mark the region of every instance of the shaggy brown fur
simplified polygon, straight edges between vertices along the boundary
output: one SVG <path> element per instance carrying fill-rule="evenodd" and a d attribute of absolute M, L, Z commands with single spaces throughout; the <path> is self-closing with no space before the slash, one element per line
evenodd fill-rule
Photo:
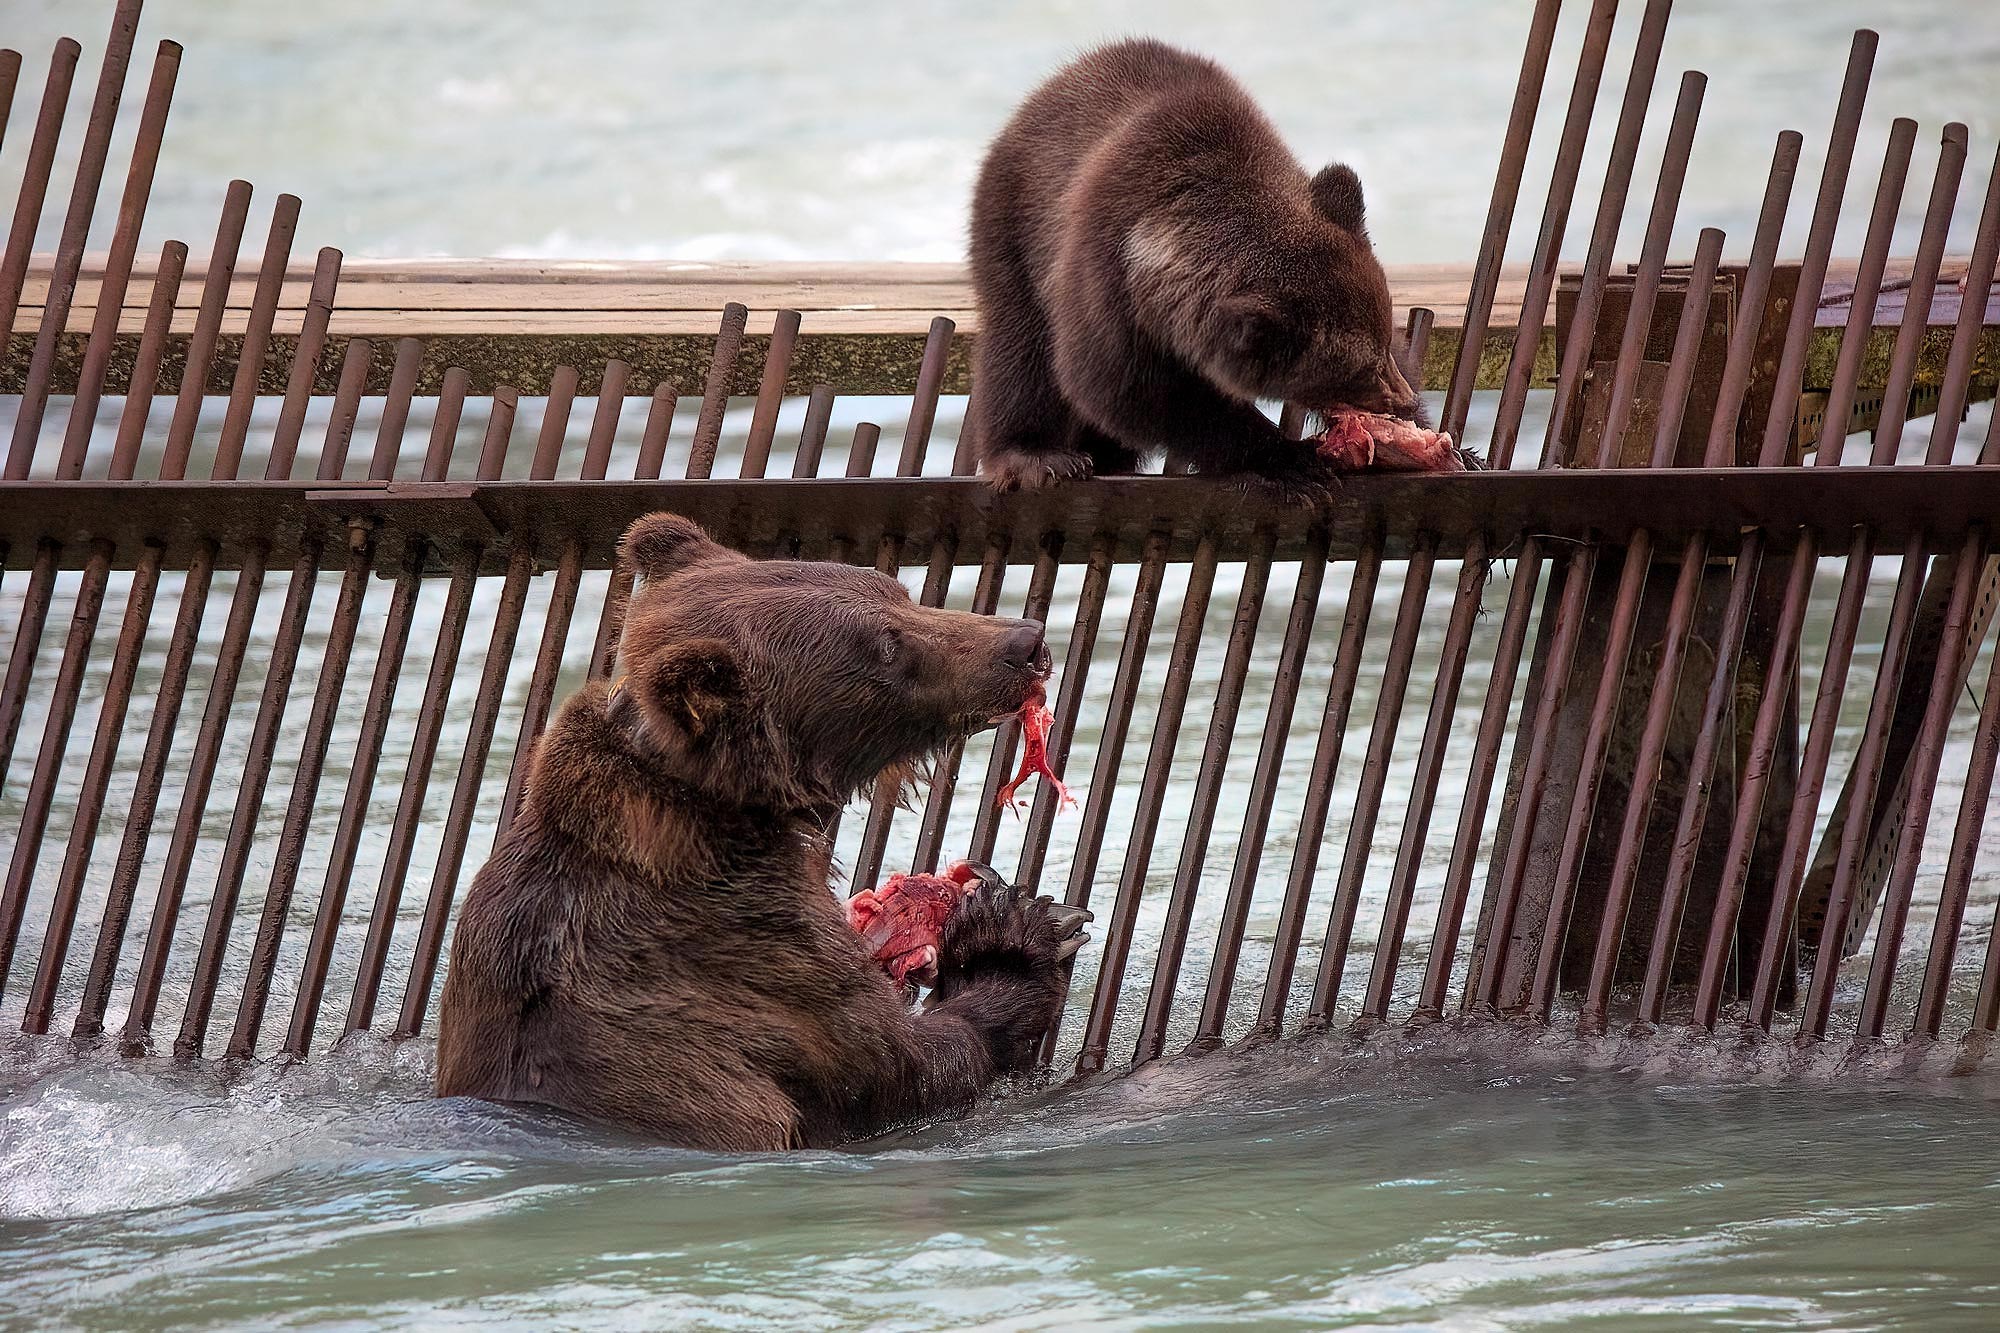
<path fill-rule="evenodd" d="M 996 140 L 981 171 L 973 204 L 970 256 L 981 321 L 975 356 L 972 427 L 983 474 L 1003 491 L 1098 473 L 1131 473 L 1144 456 L 1164 449 L 1169 469 L 1247 475 L 1300 498 L 1320 498 L 1333 480 L 1310 446 L 1286 440 L 1254 404 L 1275 398 L 1320 411 L 1342 406 L 1414 416 L 1419 403 L 1399 364 L 1389 289 L 1365 233 L 1362 189 L 1352 169 L 1336 164 L 1309 178 L 1243 88 L 1211 61 L 1151 40 L 1102 46 L 1066 67 L 1030 96 Z"/>
<path fill-rule="evenodd" d="M 546 1104 L 692 1147 L 753 1151 L 833 1144 L 969 1102 L 996 1073 L 1023 1067 L 1054 1018 L 1060 995 L 1058 961 L 1075 947 L 1076 917 L 990 882 L 946 924 L 940 987 L 927 1013 L 915 1016 L 848 924 L 831 888 L 827 821 L 860 786 L 1020 707 L 1050 667 L 1039 625 L 915 606 L 897 581 L 842 565 L 751 560 L 717 545 L 687 519 L 654 514 L 629 530 L 625 552 L 640 576 L 622 640 L 623 685 L 591 685 L 569 700 L 540 742 L 519 814 L 474 882 L 457 926 L 439 1023 L 438 1094 Z"/>

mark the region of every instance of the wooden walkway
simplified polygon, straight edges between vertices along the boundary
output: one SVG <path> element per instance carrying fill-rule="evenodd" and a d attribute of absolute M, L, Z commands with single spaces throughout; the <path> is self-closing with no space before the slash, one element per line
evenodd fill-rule
<path fill-rule="evenodd" d="M 963 264 L 351 259 L 344 264 L 330 331 L 335 341 L 364 336 L 375 343 L 376 389 L 384 385 L 397 338 L 426 339 L 425 386 L 433 389 L 446 364 L 464 365 L 478 390 L 500 383 L 536 393 L 557 364 L 594 365 L 613 355 L 633 365 L 632 392 L 645 392 L 661 380 L 697 387 L 724 304 L 738 301 L 750 310 L 736 391 L 753 392 L 776 311 L 789 308 L 803 315 L 792 391 L 830 382 L 849 392 L 908 392 L 930 320 L 949 317 L 959 332 L 946 392 L 964 392 L 966 348 L 978 332 L 978 317 Z M 1437 315 L 1424 383 L 1441 389 L 1458 352 L 1471 271 L 1458 265 L 1411 265 L 1389 270 L 1399 315 L 1418 305 Z M 1846 324 L 1853 263 L 1834 262 L 1822 297 L 1806 388 L 1822 387 L 1830 377 L 1840 329 Z M 1519 316 L 1525 265 L 1504 268 L 1482 359 L 1481 387 L 1497 387 Z M 39 327 L 48 286 L 49 256 L 36 256 L 27 278 L 0 384 L 0 393 L 18 392 L 26 359 L 22 345 Z M 309 294 L 313 266 L 308 258 L 289 265 L 274 329 L 280 353 L 266 387 L 278 391 Z M 126 294 L 109 382 L 123 387 L 150 296 L 155 260 L 142 256 Z M 56 390 L 72 379 L 97 304 L 101 256 L 89 256 L 70 312 Z M 1965 262 L 1948 260 L 1930 318 L 1934 330 L 1918 382 L 1940 373 L 1948 328 L 1957 320 Z M 1892 263 L 1864 367 L 1863 388 L 1878 387 L 1901 310 L 1903 266 Z M 254 259 L 234 271 L 214 388 L 224 390 L 258 277 Z M 190 260 L 177 300 L 165 379 L 174 383 L 206 278 L 206 261 Z M 1990 301 L 1975 383 L 1990 384 L 2000 363 L 2000 295 Z M 1552 332 L 1544 329 L 1536 379 L 1546 383 L 1554 368 Z"/>

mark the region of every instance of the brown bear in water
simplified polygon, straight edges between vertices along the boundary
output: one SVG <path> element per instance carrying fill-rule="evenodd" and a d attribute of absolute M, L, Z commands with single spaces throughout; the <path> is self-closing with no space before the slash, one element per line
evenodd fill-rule
<path fill-rule="evenodd" d="M 1351 168 L 1332 164 L 1309 178 L 1245 90 L 1214 62 L 1154 41 L 1133 39 L 1098 48 L 1057 73 L 1024 103 L 993 145 L 979 176 L 972 209 L 970 260 L 980 313 L 970 422 L 983 474 L 1003 491 L 1098 473 L 1132 473 L 1142 457 L 1164 449 L 1169 468 L 1246 476 L 1302 500 L 1323 497 L 1332 473 L 1310 446 L 1287 440 L 1255 403 L 1274 398 L 1322 412 L 1344 407 L 1420 419 L 1421 406 L 1399 363 L 1390 292 L 1366 235 L 1361 185 Z"/>
<path fill-rule="evenodd" d="M 619 685 L 591 684 L 567 702 L 539 743 L 519 813 L 474 881 L 457 925 L 440 1015 L 437 1093 L 550 1105 L 689 1147 L 744 1151 L 834 1144 L 967 1103 L 998 1073 L 1024 1068 L 1060 1006 L 1059 963 L 1075 951 L 1084 914 L 1017 893 L 992 877 L 946 920 L 930 1007 L 915 1015 L 849 924 L 832 891 L 828 821 L 857 790 L 1018 709 L 1040 690 L 1051 663 L 1039 624 L 915 606 L 897 580 L 838 564 L 752 560 L 712 542 L 693 522 L 664 513 L 639 520 L 625 536 L 624 553 L 642 581 L 628 608 Z"/>

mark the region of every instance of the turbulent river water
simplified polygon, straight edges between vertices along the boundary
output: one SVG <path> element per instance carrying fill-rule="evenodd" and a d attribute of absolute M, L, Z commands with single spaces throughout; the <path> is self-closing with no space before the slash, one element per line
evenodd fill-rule
<path fill-rule="evenodd" d="M 70 1053 L 53 1041 L 0 1046 L 0 1325 L 28 1327 L 491 1325 L 603 1328 L 1682 1327 L 1991 1327 L 2000 1300 L 1991 1236 L 2000 1211 L 1993 1077 L 1953 1075 L 1949 1046 L 1920 1061 L 1792 1055 L 1782 1041 L 1743 1050 L 1533 1041 L 1476 1049 L 1448 1028 L 1416 1049 L 1299 1045 L 1178 1062 L 1120 1082 L 1016 1089 L 964 1121 L 915 1129 L 852 1153 L 737 1159 L 667 1151 L 552 1118 L 428 1099 L 428 1045 L 351 1045 L 296 1066 L 229 1071 Z M 1472 255 L 1528 5 L 1451 0 L 1384 6 L 1269 3 L 806 5 L 351 3 L 316 6 L 153 0 L 145 32 L 189 45 L 150 233 L 204 240 L 228 175 L 306 197 L 302 241 L 356 252 L 696 258 L 957 258 L 978 148 L 1019 95 L 1065 54 L 1109 34 L 1151 31 L 1217 53 L 1241 72 L 1306 158 L 1349 157 L 1369 184 L 1378 243 L 1392 261 L 1463 261 Z M 1920 117 L 1919 181 L 1943 119 L 1970 121 L 1979 181 L 2000 124 L 2000 8 L 1956 0 L 1738 5 L 1685 0 L 1662 68 L 1700 65 L 1714 79 L 1681 222 L 1746 236 L 1773 133 L 1806 130 L 1810 180 L 1851 27 L 1872 22 L 1885 36 L 1848 215 L 1858 225 L 1889 116 Z M 58 31 L 97 41 L 108 4 L 6 0 L 3 39 L 38 60 Z M 1976 971 L 2000 896 L 2000 828 L 1989 828 L 1960 956 Z M 1330 633 L 1310 656 L 1286 779 L 1302 783 L 1332 656 Z M 1189 717 L 1210 701 L 1238 575 L 1220 573 Z M 1375 673 L 1364 668 L 1328 838 L 1338 840 L 1373 703 Z M 1867 680 L 1897 565 L 1879 560 L 1854 671 Z M 1209 865 L 1226 865 L 1248 765 L 1239 744 Z M 1956 717 L 1937 808 L 1954 812 L 1973 707 Z M 217 798 L 187 910 L 197 918 L 229 811 Z M 1199 909 L 1179 1011 L 1200 995 L 1212 900 Z M 1277 902 L 1259 890 L 1244 967 L 1260 976 Z M 294 698 L 270 800 L 282 802 L 304 715 Z M 1174 858 L 1156 855 L 1139 935 L 1155 928 Z M 1382 827 L 1398 828 L 1411 739 L 1397 754 Z M 1281 626 L 1293 572 L 1274 570 L 1263 634 Z M 1444 849 L 1435 836 L 1415 910 L 1433 911 Z M 0 799 L 0 828 L 18 818 L 26 743 Z M 1439 569 L 1426 626 L 1439 633 L 1456 570 Z M 1243 716 L 1260 717 L 1272 683 L 1261 666 L 1247 683 Z M 157 644 L 142 663 L 132 734 L 160 665 Z M 0 580 L 0 626 L 17 617 L 22 578 Z M 1114 585 L 1102 642 L 1117 643 L 1127 582 Z M 1169 802 L 1157 845 L 1177 847 L 1187 811 Z M 1843 773 L 1862 719 L 1850 707 L 1834 756 Z M 399 714 L 383 772 L 394 783 L 409 730 Z M 1337 623 L 1346 579 L 1330 576 L 1319 623 Z M 45 856 L 53 875 L 70 809 L 58 803 Z M 1356 934 L 1364 970 L 1379 905 L 1364 903 Z M 1924 191 L 1910 190 L 1898 250 L 1909 250 Z M 1824 620 L 1809 629 L 1804 688 L 1813 688 Z M 1941 827 L 1924 849 L 1924 885 L 1942 870 Z M 1171 627 L 1184 573 L 1174 572 L 1158 614 Z M 137 744 L 127 745 L 111 798 L 129 791 Z M 572 637 L 566 685 L 580 674 L 588 626 Z M 167 982 L 172 1013 L 186 981 L 186 949 Z M 277 599 L 269 596 L 251 659 L 264 653 Z M 1375 617 L 1393 614 L 1397 577 L 1385 575 Z M 1050 619 L 1065 626 L 1076 584 L 1068 577 Z M 0 156 L 0 180 L 18 170 L 23 133 Z M 1828 561 L 1814 605 L 1823 612 L 1840 572 Z M 484 642 L 491 601 L 476 606 L 468 642 Z M 446 725 L 448 748 L 470 705 L 461 690 Z M 938 447 L 948 451 L 959 403 L 945 404 Z M 1178 760 L 1190 770 L 1202 728 L 1189 725 Z M 365 618 L 356 660 L 372 662 L 374 616 Z M 1979 205 L 1970 184 L 1959 200 L 1961 236 Z M 1908 937 L 1929 939 L 1921 887 Z M 351 681 L 342 718 L 356 719 L 364 679 Z M 1290 855 L 1278 827 L 1266 864 Z"/>

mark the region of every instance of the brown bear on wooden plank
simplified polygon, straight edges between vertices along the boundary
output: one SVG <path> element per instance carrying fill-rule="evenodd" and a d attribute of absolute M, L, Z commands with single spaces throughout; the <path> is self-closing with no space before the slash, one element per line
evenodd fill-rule
<path fill-rule="evenodd" d="M 1144 456 L 1164 450 L 1169 469 L 1242 475 L 1301 500 L 1322 499 L 1334 474 L 1309 444 L 1286 440 L 1255 402 L 1275 398 L 1325 412 L 1343 407 L 1419 419 L 1422 408 L 1401 367 L 1388 283 L 1366 237 L 1361 184 L 1348 166 L 1331 165 L 1309 178 L 1246 91 L 1215 63 L 1153 40 L 1132 40 L 1101 47 L 1064 68 L 1027 99 L 993 145 L 976 185 L 969 256 L 980 312 L 970 421 L 983 474 L 1000 490 L 1031 487 L 1093 473 L 1132 473 Z"/>
<path fill-rule="evenodd" d="M 1024 1067 L 1054 1019 L 1062 994 L 1057 964 L 1075 950 L 1082 915 L 988 881 L 947 919 L 931 1007 L 916 1016 L 849 924 L 832 890 L 828 821 L 857 790 L 1020 708 L 1050 672 L 1039 624 L 915 606 L 900 583 L 871 571 L 833 564 L 752 560 L 718 545 L 687 519 L 661 514 L 638 521 L 625 536 L 625 554 L 642 581 L 627 611 L 620 685 L 591 684 L 567 702 L 538 744 L 520 811 L 472 885 L 456 929 L 439 1025 L 438 1094 L 550 1105 L 689 1147 L 742 1151 L 833 1144 L 969 1103 L 996 1074 Z"/>

